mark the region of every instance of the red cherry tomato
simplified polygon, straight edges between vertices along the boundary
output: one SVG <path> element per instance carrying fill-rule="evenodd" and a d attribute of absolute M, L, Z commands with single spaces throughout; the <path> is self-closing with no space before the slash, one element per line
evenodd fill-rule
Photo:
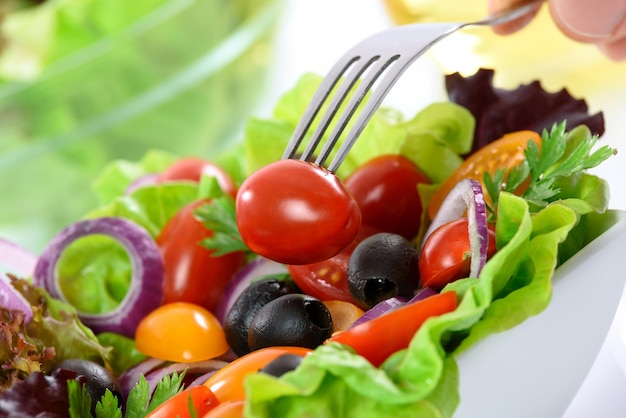
<path fill-rule="evenodd" d="M 165 271 L 164 294 L 164 303 L 179 302 L 188 302 L 198 304 L 212 311 L 225 289 L 233 275 L 245 262 L 245 252 L 235 252 L 219 256 L 214 256 L 211 251 L 199 244 L 204 239 L 213 235 L 212 231 L 206 229 L 194 214 L 195 209 L 207 201 L 201 200 L 191 203 L 184 207 L 170 220 L 161 233 L 157 240 L 164 263 Z"/>
<path fill-rule="evenodd" d="M 202 361 L 217 357 L 227 352 L 229 348 L 224 331 L 219 320 L 209 311 L 197 305 L 183 302 L 177 302 L 163 305 L 145 316 L 138 325 L 135 335 L 135 342 L 138 351 L 150 357 L 176 362 L 193 362 Z"/>
<path fill-rule="evenodd" d="M 235 198 L 237 191 L 237 187 L 229 175 L 217 165 L 203 159 L 188 157 L 190 158 L 183 158 L 175 162 L 160 174 L 157 181 L 162 182 L 185 180 L 199 182 L 203 175 L 214 177 L 223 191 Z"/>
<path fill-rule="evenodd" d="M 308 355 L 312 350 L 307 348 L 295 347 L 269 347 L 254 351 L 236 359 L 209 377 L 204 386 L 209 387 L 222 403 L 232 401 L 245 400 L 245 394 L 243 382 L 246 376 L 252 373 L 256 373 L 271 361 L 284 354 L 294 354 L 302 356 Z"/>
<path fill-rule="evenodd" d="M 375 228 L 363 224 L 353 242 L 336 255 L 326 260 L 316 263 L 300 265 L 289 265 L 288 270 L 296 285 L 305 293 L 315 297 L 323 301 L 332 300 L 339 300 L 355 304 L 356 302 L 349 289 L 347 279 L 347 268 L 350 257 L 356 246 L 366 238 L 381 231 Z"/>
<path fill-rule="evenodd" d="M 184 390 L 170 398 L 163 403 L 158 407 L 148 414 L 146 418 L 171 418 L 173 417 L 188 418 L 192 416 L 189 411 L 190 401 L 196 411 L 196 416 L 203 416 L 219 405 L 219 401 L 216 396 L 212 393 L 210 389 L 204 386 L 195 386 Z"/>
<path fill-rule="evenodd" d="M 382 155 L 367 162 L 351 174 L 345 181 L 346 187 L 351 191 L 361 210 L 363 223 L 378 228 L 382 231 L 398 234 L 409 240 L 415 237 L 420 229 L 422 213 L 422 204 L 416 186 L 421 183 L 430 183 L 428 177 L 410 160 L 400 155 Z"/>
<path fill-rule="evenodd" d="M 372 319 L 333 336 L 328 341 L 343 343 L 353 348 L 357 353 L 365 358 L 378 368 L 390 355 L 408 346 L 414 334 L 428 318 L 444 314 L 453 311 L 457 305 L 456 292 L 446 292 L 437 294 L 413 303 L 402 306 L 376 318 Z"/>
<path fill-rule="evenodd" d="M 270 259 L 287 264 L 309 264 L 327 259 L 335 255 L 352 242 L 359 230 L 361 223 L 361 217 L 359 207 L 348 190 L 334 174 L 317 165 L 303 161 L 287 159 L 270 164 L 254 173 L 244 181 L 237 196 L 236 211 L 238 229 L 245 244 L 253 251 Z"/>
<path fill-rule="evenodd" d="M 440 289 L 450 282 L 467 277 L 470 271 L 471 253 L 467 218 L 459 218 L 436 229 L 426 240 L 420 252 L 419 264 L 420 280 L 423 287 L 429 287 Z M 491 224 L 488 229 L 489 240 L 488 245 L 488 258 L 495 252 L 495 233 Z"/>

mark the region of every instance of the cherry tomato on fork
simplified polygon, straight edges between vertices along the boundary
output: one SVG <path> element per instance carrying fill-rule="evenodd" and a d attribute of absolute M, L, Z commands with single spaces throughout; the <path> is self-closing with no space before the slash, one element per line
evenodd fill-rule
<path fill-rule="evenodd" d="M 438 290 L 443 288 L 448 283 L 468 276 L 470 271 L 471 253 L 467 218 L 460 218 L 443 225 L 436 229 L 426 240 L 420 252 L 419 263 L 420 279 L 422 287 L 430 287 Z M 488 225 L 488 232 L 489 241 L 487 254 L 489 258 L 496 251 L 495 240 L 495 232 L 492 225 Z"/>
<path fill-rule="evenodd" d="M 348 190 L 334 174 L 315 164 L 298 160 L 287 159 L 275 162 L 260 169 L 247 178 L 241 186 L 236 203 L 236 216 L 239 232 L 245 244 L 253 251 L 267 258 L 287 264 L 309 264 L 327 259 L 335 255 L 353 241 L 361 225 L 361 214 L 358 205 Z"/>
<path fill-rule="evenodd" d="M 359 205 L 362 213 L 362 223 L 378 228 L 382 231 L 398 234 L 409 240 L 415 237 L 420 230 L 422 210 L 422 205 L 417 187 L 420 183 L 429 184 L 430 180 L 413 162 L 401 155 L 388 154 L 373 158 L 357 169 L 346 179 L 345 183 Z"/>
<path fill-rule="evenodd" d="M 176 161 L 159 175 L 157 182 L 164 182 L 182 180 L 188 180 L 198 182 L 204 174 L 215 178 L 223 191 L 234 198 L 237 193 L 237 188 L 234 182 L 226 172 L 217 165 L 208 161 L 199 158 L 187 157 Z"/>
<path fill-rule="evenodd" d="M 188 302 L 200 305 L 212 311 L 223 293 L 233 275 L 245 262 L 245 252 L 235 252 L 215 257 L 211 251 L 199 244 L 202 240 L 213 235 L 213 232 L 205 228 L 201 222 L 195 217 L 194 212 L 201 205 L 208 202 L 204 200 L 199 200 L 189 204 L 181 209 L 168 223 L 163 230 L 157 240 L 163 259 L 165 271 L 164 294 L 164 303 L 177 302 Z"/>

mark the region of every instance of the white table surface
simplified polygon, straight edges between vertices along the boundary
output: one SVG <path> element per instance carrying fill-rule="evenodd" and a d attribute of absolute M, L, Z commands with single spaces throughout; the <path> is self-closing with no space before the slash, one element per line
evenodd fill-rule
<path fill-rule="evenodd" d="M 265 98 L 257 111 L 257 115 L 262 116 L 269 114 L 272 105 L 282 93 L 291 88 L 302 74 L 311 71 L 323 75 L 340 55 L 360 39 L 392 25 L 380 0 L 286 0 L 286 13 L 278 35 L 278 50 L 274 59 L 270 85 Z M 626 417 L 626 298 L 622 298 L 614 323 L 594 366 L 564 417 L 569 418 L 597 417 L 608 418 Z M 626 102 L 626 84 L 622 82 L 619 88 L 608 92 L 600 92 L 585 98 L 592 109 L 601 109 L 605 114 L 607 129 L 602 141 L 624 151 L 612 158 L 595 172 L 608 180 L 612 190 L 611 207 L 618 209 L 626 209 L 626 187 L 623 180 L 626 175 L 626 107 L 622 103 Z M 416 63 L 406 77 L 420 77 L 426 74 L 435 75 L 432 64 L 426 56 Z M 442 92 L 432 88 L 425 88 L 422 102 L 411 102 L 416 109 L 440 96 Z M 388 101 L 400 107 L 404 106 L 401 88 L 397 88 L 390 93 Z"/>

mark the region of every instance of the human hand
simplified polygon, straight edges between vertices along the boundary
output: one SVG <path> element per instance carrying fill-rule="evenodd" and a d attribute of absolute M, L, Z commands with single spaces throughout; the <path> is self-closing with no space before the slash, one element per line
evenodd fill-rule
<path fill-rule="evenodd" d="M 547 0 L 552 18 L 555 23 L 564 34 L 574 40 L 595 45 L 610 58 L 617 61 L 626 60 L 626 0 Z M 528 24 L 536 14 L 538 10 L 515 21 L 495 27 L 494 32 L 501 34 L 508 34 L 516 32 Z M 490 12 L 501 10 L 521 0 L 488 0 L 488 8 Z"/>

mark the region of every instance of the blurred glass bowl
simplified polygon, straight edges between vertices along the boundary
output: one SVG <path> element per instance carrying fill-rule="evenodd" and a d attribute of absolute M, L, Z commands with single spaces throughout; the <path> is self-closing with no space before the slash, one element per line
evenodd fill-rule
<path fill-rule="evenodd" d="M 264 71 L 271 60 L 272 36 L 280 16 L 282 0 L 168 0 L 122 29 L 46 66 L 33 81 L 0 82 L 0 235 L 37 252 L 60 228 L 77 219 L 96 204 L 95 197 L 84 190 L 109 160 L 119 158 L 136 159 L 152 148 L 168 150 L 180 155 L 211 156 L 235 138 L 263 90 Z"/>

